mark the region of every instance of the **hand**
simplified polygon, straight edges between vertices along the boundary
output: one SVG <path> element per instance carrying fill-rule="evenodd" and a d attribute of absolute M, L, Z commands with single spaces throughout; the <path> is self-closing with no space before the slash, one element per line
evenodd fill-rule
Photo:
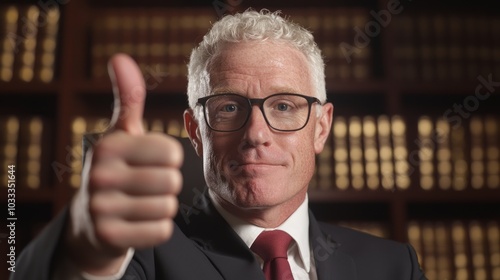
<path fill-rule="evenodd" d="M 110 274 L 119 267 L 129 248 L 143 248 L 153 246 L 168 240 L 173 231 L 173 220 L 178 208 L 177 194 L 181 191 L 182 177 L 179 169 L 182 163 L 183 153 L 181 145 L 174 139 L 160 134 L 145 134 L 142 123 L 145 95 L 145 85 L 139 68 L 131 58 L 122 54 L 114 56 L 110 61 L 109 67 L 115 98 L 115 106 L 110 130 L 94 147 L 85 164 L 82 185 L 71 206 L 71 220 L 66 243 L 71 257 L 82 270 L 99 275 Z"/>

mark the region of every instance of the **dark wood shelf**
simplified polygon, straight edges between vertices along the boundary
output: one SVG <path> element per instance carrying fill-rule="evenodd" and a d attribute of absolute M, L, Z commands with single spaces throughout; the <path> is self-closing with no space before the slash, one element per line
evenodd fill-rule
<path fill-rule="evenodd" d="M 377 202 L 390 203 L 394 201 L 409 203 L 418 203 L 439 202 L 444 204 L 449 203 L 463 203 L 488 202 L 498 202 L 500 197 L 500 189 L 483 189 L 479 190 L 458 191 L 450 190 L 437 190 L 425 191 L 421 190 L 391 191 L 371 191 L 367 190 L 359 191 L 350 190 L 346 191 L 334 190 L 309 190 L 309 199 L 313 202 L 333 202 L 331 203 L 342 202 L 360 203 L 371 202 Z"/>
<path fill-rule="evenodd" d="M 53 203 L 54 197 L 54 188 L 48 188 L 32 189 L 17 187 L 15 195 L 16 203 Z M 2 197 L 1 203 L 7 203 L 7 188 L 3 188 L 6 189 L 1 193 L 6 193 Z"/>
<path fill-rule="evenodd" d="M 346 81 L 342 80 L 333 80 L 331 79 L 326 81 L 326 87 L 328 93 L 337 94 L 354 94 L 379 93 L 387 91 L 388 87 L 386 81 L 382 80 L 350 80 Z"/>
<path fill-rule="evenodd" d="M 477 86 L 481 84 L 477 80 L 472 82 L 432 82 L 410 83 L 395 83 L 393 86 L 398 88 L 402 95 L 409 94 L 434 95 L 474 95 Z"/>
<path fill-rule="evenodd" d="M 0 82 L 0 95 L 12 95 L 27 94 L 31 95 L 35 94 L 40 95 L 57 95 L 59 88 L 59 84 L 56 82 L 49 83 L 35 82 Z"/>
<path fill-rule="evenodd" d="M 187 85 L 187 81 L 178 79 L 171 79 L 165 78 L 160 84 L 156 84 L 152 83 L 146 85 L 148 94 L 167 94 L 171 95 L 180 94 L 185 94 Z M 108 94 L 112 93 L 112 87 L 111 83 L 108 79 L 104 80 L 91 81 L 82 81 L 77 83 L 75 87 L 75 91 L 81 94 Z"/>

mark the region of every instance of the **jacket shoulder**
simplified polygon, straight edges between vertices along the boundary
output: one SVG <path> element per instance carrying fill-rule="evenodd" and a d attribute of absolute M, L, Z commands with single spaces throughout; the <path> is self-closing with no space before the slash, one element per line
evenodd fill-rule
<path fill-rule="evenodd" d="M 411 245 L 387 239 L 382 238 L 360 231 L 340 226 L 320 222 L 319 225 L 322 231 L 333 239 L 337 244 L 338 250 L 346 254 L 351 257 L 360 275 L 367 273 L 364 277 L 360 277 L 360 279 L 370 279 L 367 272 L 376 272 L 381 275 L 384 275 L 385 279 L 397 279 L 403 275 L 409 276 L 401 279 L 426 279 L 421 269 L 415 252 Z"/>

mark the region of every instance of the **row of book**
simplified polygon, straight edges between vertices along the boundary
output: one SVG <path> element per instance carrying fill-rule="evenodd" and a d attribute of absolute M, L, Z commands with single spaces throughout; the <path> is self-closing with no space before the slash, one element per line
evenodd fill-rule
<path fill-rule="evenodd" d="M 469 121 L 462 125 L 452 124 L 447 119 L 424 116 L 418 120 L 418 143 L 420 184 L 422 189 L 427 190 L 438 188 L 444 190 L 452 189 L 460 191 L 469 187 L 473 189 L 481 189 L 485 188 L 494 189 L 500 188 L 500 121 L 498 117 L 471 117 Z"/>
<path fill-rule="evenodd" d="M 407 226 L 407 233 L 408 241 L 416 251 L 420 264 L 429 280 L 456 279 L 472 279 L 479 280 L 500 279 L 500 220 L 431 220 L 411 220 Z M 333 223 L 384 238 L 390 238 L 390 230 L 387 223 L 376 221 L 342 221 Z"/>
<path fill-rule="evenodd" d="M 315 40 L 321 50 L 326 63 L 325 68 L 326 80 L 368 80 L 373 78 L 373 45 L 369 36 L 363 44 L 359 44 L 357 40 L 359 32 L 363 32 L 366 25 L 370 20 L 370 15 L 367 9 L 351 7 L 353 8 L 319 8 L 297 9 L 283 10 L 284 16 L 288 15 L 291 20 L 312 31 Z"/>
<path fill-rule="evenodd" d="M 8 176 L 8 171 L 7 166 L 11 165 L 15 166 L 16 182 L 18 187 L 36 189 L 48 185 L 50 172 L 48 165 L 51 155 L 52 148 L 49 143 L 50 135 L 50 122 L 40 117 L 30 117 L 22 118 L 15 116 L 0 117 L 0 160 L 2 168 L 0 171 L 0 176 L 2 184 L 6 184 Z"/>
<path fill-rule="evenodd" d="M 479 74 L 500 73 L 500 43 L 496 35 L 500 30 L 500 20 L 493 16 L 475 15 L 462 16 L 458 14 L 413 15 L 409 14 L 393 16 L 389 19 L 377 19 L 365 8 L 310 8 L 284 10 L 284 14 L 312 31 L 326 59 L 326 79 L 343 80 L 361 80 L 373 78 L 373 41 L 386 26 L 393 36 L 394 74 L 400 79 L 411 81 L 461 80 L 465 78 L 475 79 Z M 217 17 L 215 9 L 163 9 L 127 9 L 99 10 L 90 25 L 90 76 L 94 79 L 107 79 L 107 61 L 112 54 L 119 52 L 129 53 L 137 60 L 146 77 L 164 80 L 182 78 L 187 73 L 186 64 L 192 48 L 200 41 Z M 48 8 L 35 5 L 19 6 L 0 6 L 0 53 L 2 57 L 0 76 L 1 81 L 21 80 L 27 82 L 36 80 L 48 83 L 54 79 L 60 15 L 57 6 Z"/>
<path fill-rule="evenodd" d="M 323 150 L 317 157 L 316 173 L 311 183 L 311 189 L 324 190 L 357 191 L 406 190 L 412 188 L 424 190 L 448 190 L 461 191 L 469 189 L 500 189 L 500 118 L 493 116 L 473 116 L 468 121 L 456 126 L 441 118 L 421 115 L 411 126 L 402 116 L 335 116 L 332 132 Z M 51 122 L 42 117 L 34 116 L 30 117 L 4 116 L 0 118 L 0 159 L 3 165 L 16 164 L 24 181 L 21 185 L 32 188 L 48 185 L 51 172 L 46 170 L 54 156 L 50 152 L 54 147 L 49 146 L 52 141 Z M 73 121 L 71 129 L 72 139 L 66 150 L 71 161 L 67 163 L 71 174 L 71 186 L 79 186 L 82 157 L 82 138 L 85 133 L 104 131 L 109 124 L 109 119 L 76 117 Z M 145 119 L 144 124 L 146 131 L 155 131 L 181 137 L 187 136 L 180 119 L 157 119 Z M 416 131 L 408 131 L 408 126 L 416 127 Z"/>
<path fill-rule="evenodd" d="M 188 9 L 162 8 L 164 9 L 143 9 L 139 11 L 135 9 L 115 9 L 102 11 L 95 16 L 90 28 L 91 40 L 90 45 L 91 63 L 90 72 L 91 79 L 107 79 L 107 61 L 114 54 L 118 52 L 128 53 L 137 61 L 145 76 L 167 81 L 171 79 L 181 79 L 187 75 L 187 61 L 194 46 L 201 41 L 203 36 L 209 29 L 212 23 L 217 19 L 215 10 L 209 9 L 192 8 Z"/>
<path fill-rule="evenodd" d="M 110 120 L 107 118 L 89 118 L 80 116 L 73 119 L 71 130 L 72 135 L 71 142 L 71 147 L 67 150 L 71 155 L 71 174 L 69 180 L 69 185 L 73 188 L 79 188 L 81 181 L 81 177 L 82 165 L 84 156 L 82 148 L 83 147 L 82 142 L 85 134 L 90 133 L 100 133 L 104 132 L 108 129 Z M 143 125 L 145 131 L 162 133 L 178 137 L 187 137 L 187 133 L 184 128 L 183 124 L 180 120 L 174 119 L 165 120 L 165 119 L 156 118 L 154 119 L 143 119 Z"/>
<path fill-rule="evenodd" d="M 186 65 L 192 48 L 202 40 L 203 36 L 217 19 L 215 11 L 211 9 L 170 9 L 143 10 L 141 11 L 124 9 L 101 12 L 92 23 L 91 32 L 91 71 L 90 76 L 94 79 L 107 79 L 107 59 L 116 52 L 124 52 L 133 56 L 137 60 L 146 77 L 161 74 L 166 75 L 162 80 L 183 78 L 186 74 Z M 366 9 L 320 9 L 292 10 L 284 12 L 291 20 L 300 24 L 311 30 L 327 61 L 326 73 L 327 79 L 369 79 L 372 75 L 371 64 L 372 56 L 371 47 L 352 47 L 355 34 L 355 26 L 363 27 L 370 15 Z M 349 42 L 349 46 L 345 46 L 340 43 Z"/>
<path fill-rule="evenodd" d="M 418 118 L 416 125 L 409 126 L 418 128 L 416 133 L 407 129 L 407 121 L 402 117 L 397 115 L 391 116 L 381 115 L 376 117 L 368 116 L 335 117 L 331 136 L 324 149 L 317 157 L 316 172 L 311 183 L 311 189 L 348 191 L 349 190 L 406 190 L 411 187 L 427 191 L 436 189 L 462 191 L 468 189 L 500 189 L 500 119 L 495 116 L 474 116 L 460 126 L 440 117 L 422 116 Z"/>
<path fill-rule="evenodd" d="M 397 78 L 408 81 L 460 81 L 464 79 L 474 80 L 478 75 L 487 75 L 491 73 L 498 77 L 500 70 L 500 40 L 497 36 L 500 32 L 500 19 L 496 16 L 489 16 L 470 13 L 465 15 L 455 14 L 435 14 L 431 15 L 427 14 L 403 14 L 394 16 L 388 27 L 392 32 L 394 42 L 393 53 L 396 68 L 394 73 Z"/>
<path fill-rule="evenodd" d="M 411 221 L 408 226 L 408 239 L 415 249 L 419 258 L 419 262 L 422 266 L 428 279 L 430 280 L 453 279 L 461 280 L 472 279 L 481 280 L 496 279 L 500 279 L 500 222 L 496 220 L 480 221 L 474 220 L 468 221 Z"/>
<path fill-rule="evenodd" d="M 19 81 L 28 82 L 37 81 L 45 83 L 49 83 L 54 79 L 60 16 L 60 12 L 57 6 L 46 7 L 46 6 L 31 5 L 23 6 L 0 6 L 0 54 L 2 58 L 0 64 L 0 81 L 8 82 L 13 81 Z"/>

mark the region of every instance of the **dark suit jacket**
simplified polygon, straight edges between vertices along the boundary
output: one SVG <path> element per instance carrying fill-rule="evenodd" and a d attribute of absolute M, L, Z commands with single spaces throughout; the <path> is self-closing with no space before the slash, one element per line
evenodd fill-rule
<path fill-rule="evenodd" d="M 192 280 L 199 279 L 264 280 L 264 276 L 257 262 L 246 245 L 217 212 L 206 194 L 200 194 L 190 207 L 181 204 L 176 221 L 176 226 L 171 240 L 153 248 L 144 250 L 137 250 L 123 278 L 125 280 L 154 279 L 185 279 Z M 349 229 L 321 223 L 310 213 L 310 240 L 319 280 L 407 280 L 426 279 L 419 267 L 415 253 L 411 246 L 375 237 Z M 10 276 L 12 280 L 25 279 L 48 280 L 50 273 L 54 252 L 60 238 L 67 214 L 66 210 L 35 240 L 26 248 L 18 260 L 15 273 Z"/>

